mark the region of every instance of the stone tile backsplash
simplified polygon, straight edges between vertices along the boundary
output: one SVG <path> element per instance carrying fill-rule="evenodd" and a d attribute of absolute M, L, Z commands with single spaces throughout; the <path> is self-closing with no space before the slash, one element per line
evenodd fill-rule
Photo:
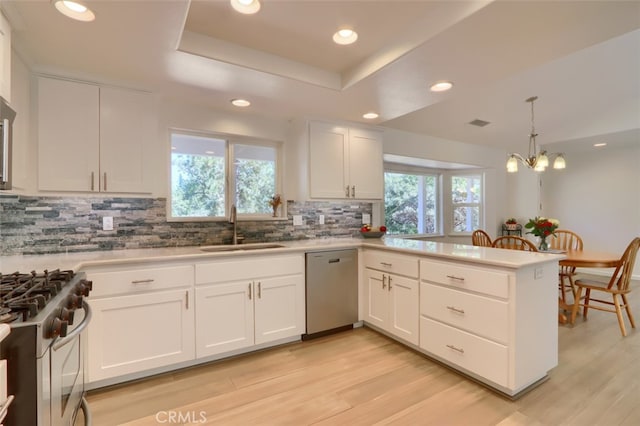
<path fill-rule="evenodd" d="M 171 222 L 166 221 L 166 198 L 82 197 L 53 197 L 10 195 L 1 194 L 0 199 L 0 255 L 35 254 L 88 251 L 221 244 L 230 242 L 232 235 L 232 226 L 226 221 Z M 238 234 L 245 237 L 244 243 L 295 240 L 326 237 L 344 237 L 357 236 L 361 225 L 363 213 L 372 214 L 372 204 L 364 202 L 314 201 L 305 202 L 287 201 L 287 217 L 280 220 L 250 221 L 238 221 Z M 102 231 L 102 219 L 111 215 L 114 219 L 114 231 Z M 302 215 L 303 226 L 293 226 L 293 215 Z M 318 225 L 319 214 L 325 215 L 325 225 Z"/>

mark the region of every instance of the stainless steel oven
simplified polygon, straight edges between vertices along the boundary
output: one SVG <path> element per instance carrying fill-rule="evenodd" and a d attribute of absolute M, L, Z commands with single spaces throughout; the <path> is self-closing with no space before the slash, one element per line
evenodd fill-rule
<path fill-rule="evenodd" d="M 84 279 L 84 274 L 76 274 L 71 271 L 46 272 L 42 273 L 0 275 L 1 300 L 0 309 L 0 321 L 9 322 L 12 332 L 2 343 L 0 353 L 10 366 L 7 384 L 9 392 L 16 397 L 4 422 L 6 426 L 36 425 L 41 426 L 66 426 L 73 425 L 79 410 L 83 410 L 85 424 L 90 424 L 91 418 L 84 396 L 84 376 L 85 372 L 84 345 L 85 331 L 91 319 L 91 309 L 84 300 L 91 288 L 91 282 Z"/>

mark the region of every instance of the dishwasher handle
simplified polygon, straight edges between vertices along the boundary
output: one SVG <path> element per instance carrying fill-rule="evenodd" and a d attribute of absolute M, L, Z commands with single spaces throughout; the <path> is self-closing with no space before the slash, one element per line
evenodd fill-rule
<path fill-rule="evenodd" d="M 341 259 L 339 258 L 332 258 L 328 260 L 328 263 L 339 263 Z"/>

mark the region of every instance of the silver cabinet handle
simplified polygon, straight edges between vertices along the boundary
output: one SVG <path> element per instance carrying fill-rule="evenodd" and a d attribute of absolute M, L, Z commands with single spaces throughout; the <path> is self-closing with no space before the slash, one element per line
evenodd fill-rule
<path fill-rule="evenodd" d="M 451 275 L 447 275 L 446 277 L 450 279 L 459 281 L 463 281 L 466 279 L 463 277 L 459 277 Z"/>
<path fill-rule="evenodd" d="M 349 187 L 347 184 L 345 191 L 345 195 L 348 199 L 349 195 Z"/>
<path fill-rule="evenodd" d="M 461 314 L 465 314 L 465 311 L 462 309 L 457 308 L 452 306 L 446 306 L 447 309 L 454 312 Z"/>
<path fill-rule="evenodd" d="M 462 354 L 464 354 L 464 349 L 455 347 L 456 346 L 452 345 L 447 344 L 446 347 L 447 347 Z"/>
<path fill-rule="evenodd" d="M 392 263 L 382 262 L 380 262 L 381 265 L 387 267 L 392 267 Z"/>
<path fill-rule="evenodd" d="M 352 186 L 351 193 L 352 197 L 355 198 L 355 186 L 356 185 Z"/>
<path fill-rule="evenodd" d="M 104 177 L 103 181 L 104 191 L 107 191 L 107 174 L 108 173 L 104 172 Z"/>
<path fill-rule="evenodd" d="M 132 280 L 131 283 L 134 284 L 145 284 L 154 282 L 154 279 L 144 279 L 142 280 Z"/>
<path fill-rule="evenodd" d="M 95 173 L 93 172 L 91 172 L 91 180 L 90 187 L 91 191 L 94 191 L 95 189 L 94 180 L 95 182 Z"/>
<path fill-rule="evenodd" d="M 391 281 L 391 276 L 388 276 L 388 289 L 390 292 L 392 288 Z"/>
<path fill-rule="evenodd" d="M 386 276 L 384 273 L 382 276 L 382 288 L 385 289 L 386 287 L 385 278 L 386 280 Z"/>
<path fill-rule="evenodd" d="M 2 168 L 0 171 L 0 181 L 3 183 L 8 181 L 9 177 L 9 151 L 9 119 L 4 119 L 2 124 L 3 142 L 3 155 Z"/>
<path fill-rule="evenodd" d="M 250 301 L 252 298 L 252 283 L 249 283 L 248 286 L 248 297 Z"/>
<path fill-rule="evenodd" d="M 258 298 L 261 298 L 261 282 L 258 282 Z"/>
<path fill-rule="evenodd" d="M 189 292 L 188 289 L 185 293 L 185 307 L 187 311 L 189 308 Z"/>

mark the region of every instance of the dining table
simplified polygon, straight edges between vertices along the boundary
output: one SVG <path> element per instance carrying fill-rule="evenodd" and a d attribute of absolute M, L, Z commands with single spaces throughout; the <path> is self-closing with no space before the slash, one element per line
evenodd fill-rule
<path fill-rule="evenodd" d="M 566 257 L 558 262 L 560 266 L 584 268 L 615 268 L 620 264 L 622 255 L 615 253 L 591 250 L 571 250 L 563 251 L 549 250 L 551 252 L 564 254 Z M 566 303 L 559 297 L 559 308 L 563 311 L 569 311 L 574 307 Z M 563 324 L 567 323 L 567 316 L 559 311 L 559 322 Z M 572 291 L 575 299 L 576 291 L 572 286 Z"/>

